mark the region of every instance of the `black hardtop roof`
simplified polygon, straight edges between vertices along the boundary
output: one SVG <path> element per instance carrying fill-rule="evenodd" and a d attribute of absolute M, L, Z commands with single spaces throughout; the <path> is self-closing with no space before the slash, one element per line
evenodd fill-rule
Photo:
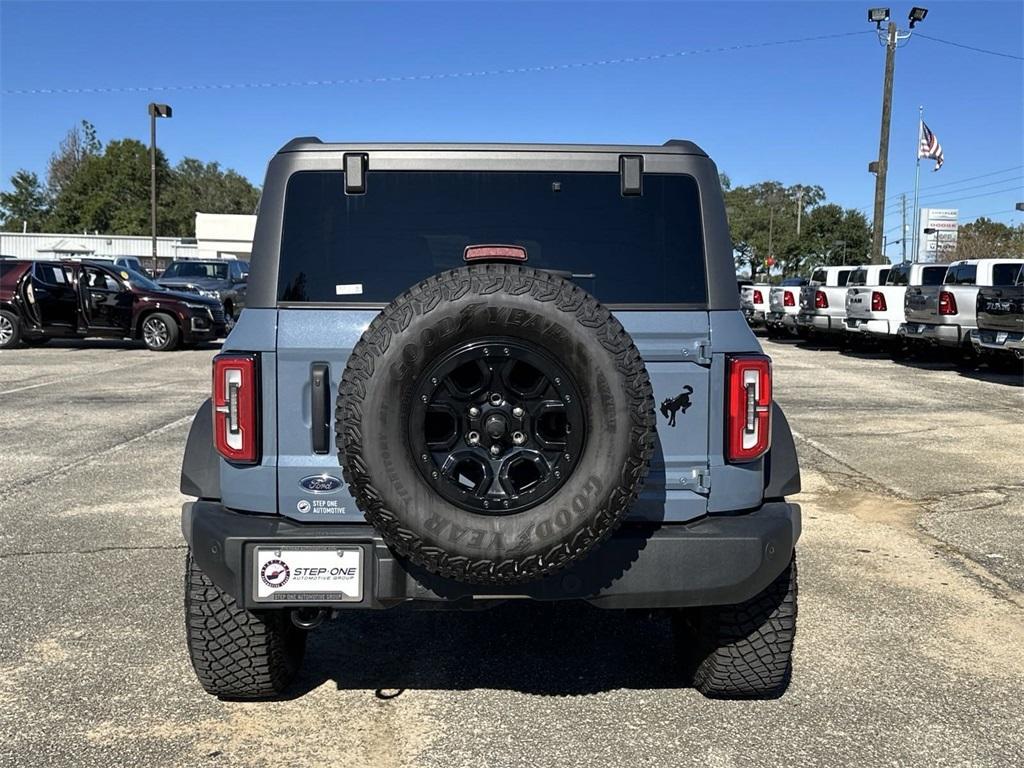
<path fill-rule="evenodd" d="M 661 145 L 622 145 L 498 143 L 398 143 L 348 142 L 326 143 L 317 137 L 299 137 L 291 140 L 280 149 L 277 153 L 306 152 L 371 151 L 378 150 L 400 151 L 511 152 L 530 152 L 648 154 L 666 154 L 708 156 L 702 149 L 692 141 L 672 139 Z"/>

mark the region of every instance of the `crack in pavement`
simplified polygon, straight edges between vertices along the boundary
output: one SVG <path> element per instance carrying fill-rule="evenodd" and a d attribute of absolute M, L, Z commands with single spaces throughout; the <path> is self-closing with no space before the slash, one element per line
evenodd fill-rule
<path fill-rule="evenodd" d="M 87 555 L 110 552 L 124 551 L 128 552 L 141 551 L 170 551 L 185 550 L 188 544 L 179 545 L 152 545 L 130 546 L 109 546 L 83 550 L 47 550 L 0 553 L 0 560 L 18 557 L 26 557 L 56 555 Z"/>
<path fill-rule="evenodd" d="M 13 490 L 19 489 L 30 485 L 44 478 L 51 478 L 56 474 L 61 474 L 119 451 L 137 442 L 163 433 L 194 419 L 195 414 L 193 413 L 174 420 L 157 428 L 150 430 L 110 447 L 57 467 L 43 471 L 4 486 L 0 486 L 0 495 L 6 494 Z"/>

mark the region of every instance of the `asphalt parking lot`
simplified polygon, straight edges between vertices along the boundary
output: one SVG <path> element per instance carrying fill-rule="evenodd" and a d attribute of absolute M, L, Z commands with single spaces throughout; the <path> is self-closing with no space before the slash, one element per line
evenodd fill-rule
<path fill-rule="evenodd" d="M 181 603 L 184 550 L 179 527 L 178 467 L 192 413 L 208 391 L 211 347 L 162 355 L 120 342 L 70 343 L 0 352 L 0 686 L 0 765 L 362 766 L 823 765 L 855 764 L 1000 766 L 1024 763 L 1024 389 L 1015 375 L 959 371 L 943 363 L 901 364 L 875 353 L 849 354 L 765 341 L 775 361 L 775 391 L 795 431 L 804 475 L 800 620 L 793 682 L 786 696 L 767 702 L 713 702 L 682 686 L 664 618 L 567 607 L 516 605 L 473 614 L 414 613 L 344 616 L 313 633 L 303 674 L 290 699 L 267 703 L 223 703 L 204 694 L 192 676 L 184 646 Z"/>

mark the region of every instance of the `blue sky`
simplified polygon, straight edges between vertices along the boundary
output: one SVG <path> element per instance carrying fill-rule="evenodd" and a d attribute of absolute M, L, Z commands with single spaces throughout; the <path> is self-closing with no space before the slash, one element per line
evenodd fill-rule
<path fill-rule="evenodd" d="M 95 123 L 102 140 L 131 136 L 148 141 L 147 102 L 170 102 L 175 117 L 159 124 L 159 144 L 174 163 L 185 155 L 219 161 L 261 184 L 266 161 L 289 137 L 309 134 L 335 140 L 518 141 L 660 143 L 673 136 L 701 143 L 738 185 L 766 179 L 821 184 L 831 200 L 869 212 L 875 178 L 865 168 L 877 152 L 884 52 L 866 21 L 867 2 L 612 3 L 420 3 L 126 2 L 4 2 L 0 6 L 0 174 L 5 189 L 11 174 L 21 166 L 39 172 L 67 129 L 83 118 Z M 922 167 L 922 205 L 960 206 L 963 220 L 985 214 L 1009 222 L 1024 221 L 1013 205 L 1024 197 L 1024 63 L 914 37 L 897 55 L 888 194 L 913 189 L 918 104 L 945 149 L 946 164 L 938 174 Z M 1024 3 L 929 2 L 930 14 L 918 31 L 939 39 L 1024 56 Z M 869 32 L 835 39 L 528 73 L 421 79 L 315 87 L 247 88 L 22 95 L 18 90 L 226 84 L 413 76 L 579 63 L 864 31 Z M 911 4 L 891 6 L 901 24 Z M 890 211 L 885 229 L 898 224 Z"/>

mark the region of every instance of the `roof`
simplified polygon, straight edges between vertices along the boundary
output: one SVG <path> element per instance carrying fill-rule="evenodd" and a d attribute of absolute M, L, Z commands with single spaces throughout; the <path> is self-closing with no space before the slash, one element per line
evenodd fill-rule
<path fill-rule="evenodd" d="M 301 152 L 324 152 L 389 150 L 430 151 L 531 152 L 561 152 L 642 154 L 670 154 L 708 156 L 696 143 L 686 140 L 672 139 L 661 145 L 602 145 L 578 144 L 473 143 L 368 143 L 352 142 L 334 143 L 324 142 L 317 137 L 299 137 L 291 140 L 280 149 L 278 153 Z"/>
<path fill-rule="evenodd" d="M 71 253 L 95 253 L 95 249 L 88 246 L 88 245 L 65 238 L 57 241 L 50 246 L 37 249 L 38 252 Z"/>

